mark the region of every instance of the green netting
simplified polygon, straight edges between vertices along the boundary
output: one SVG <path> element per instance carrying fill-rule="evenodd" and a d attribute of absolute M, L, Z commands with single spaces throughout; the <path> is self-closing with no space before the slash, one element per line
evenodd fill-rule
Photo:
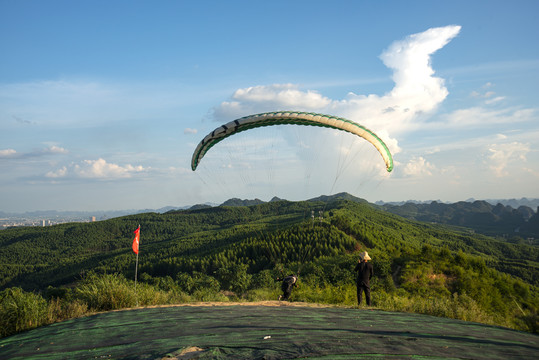
<path fill-rule="evenodd" d="M 533 334 L 492 326 L 422 315 L 359 309 L 276 306 L 237 305 L 233 306 L 183 306 L 139 309 L 105 313 L 55 324 L 5 338 L 0 340 L 0 359 L 160 359 L 164 358 L 217 359 L 291 359 L 295 358 L 322 359 L 402 358 L 411 359 L 492 359 L 496 358 L 531 359 L 539 353 L 539 337 Z"/>

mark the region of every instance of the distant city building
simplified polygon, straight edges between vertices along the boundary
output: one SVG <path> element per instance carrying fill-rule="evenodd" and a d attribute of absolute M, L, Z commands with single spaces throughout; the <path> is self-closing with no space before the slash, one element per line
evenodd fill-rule
<path fill-rule="evenodd" d="M 91 216 L 90 218 L 90 222 L 95 222 L 96 221 L 96 217 L 95 216 Z"/>

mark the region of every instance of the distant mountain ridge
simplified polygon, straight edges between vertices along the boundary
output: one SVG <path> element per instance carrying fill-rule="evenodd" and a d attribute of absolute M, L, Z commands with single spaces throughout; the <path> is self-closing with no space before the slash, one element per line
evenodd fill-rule
<path fill-rule="evenodd" d="M 238 198 L 233 198 L 228 200 L 221 204 L 221 206 L 246 206 L 259 205 L 265 203 L 265 202 L 257 198 L 253 200 L 249 200 L 247 199 L 243 200 Z"/>
<path fill-rule="evenodd" d="M 376 202 L 374 205 L 383 210 L 413 220 L 444 224 L 468 228 L 483 234 L 494 236 L 533 238 L 539 238 L 539 199 L 520 198 L 522 199 L 478 200 L 471 199 L 454 203 L 446 203 L 439 201 L 422 202 L 412 200 L 405 202 Z M 16 214 L 0 212 L 0 218 L 7 218 L 14 216 L 33 218 L 63 218 L 75 221 L 86 220 L 93 216 L 98 220 L 143 213 L 163 213 L 180 210 L 195 210 L 218 206 L 212 203 L 204 203 L 191 206 L 175 207 L 169 206 L 158 209 L 126 210 L 120 211 L 38 211 Z M 367 203 L 367 201 L 344 192 L 332 195 L 323 195 L 307 200 L 327 202 L 339 200 L 346 200 L 361 203 Z M 233 198 L 224 202 L 219 206 L 231 206 L 229 207 L 260 205 L 267 202 L 259 199 L 245 199 Z M 274 197 L 269 202 L 282 201 L 279 197 Z"/>
<path fill-rule="evenodd" d="M 451 204 L 445 204 L 434 201 L 429 204 L 419 204 L 410 202 L 402 205 L 393 205 L 391 204 L 379 205 L 381 209 L 409 219 L 426 222 L 445 224 L 469 228 L 485 235 L 510 237 L 519 236 L 525 238 L 530 237 L 539 238 L 539 213 L 535 211 L 530 207 L 522 205 L 515 209 L 509 205 L 504 205 L 499 202 L 495 205 L 485 201 L 478 201 L 468 202 L 463 201 Z"/>
<path fill-rule="evenodd" d="M 529 238 L 539 238 L 539 199 L 523 199 L 495 200 L 476 200 L 462 201 L 454 203 L 443 203 L 438 201 L 424 202 L 417 202 L 411 201 L 397 204 L 391 203 L 372 204 L 380 209 L 412 220 L 450 225 L 467 228 L 486 235 L 510 238 L 514 237 Z M 332 195 L 322 195 L 306 201 L 316 201 L 329 202 L 339 200 L 346 200 L 361 203 L 369 203 L 365 200 L 354 196 L 348 193 L 344 192 Z M 242 200 L 235 198 L 224 202 L 221 206 L 248 206 L 261 204 L 265 202 L 259 199 L 249 200 Z M 274 197 L 271 201 L 283 200 Z"/>
<path fill-rule="evenodd" d="M 537 209 L 539 206 L 539 198 L 535 198 L 529 199 L 524 197 L 519 199 L 514 198 L 512 199 L 483 199 L 485 200 L 470 198 L 464 201 L 465 202 L 472 203 L 476 201 L 484 201 L 490 203 L 488 204 L 496 205 L 499 203 L 503 205 L 507 205 L 512 207 L 517 208 L 521 206 L 527 206 L 531 208 Z M 429 204 L 433 202 L 448 204 L 458 203 L 456 202 L 451 202 L 443 201 L 439 200 L 427 200 L 423 201 L 413 200 L 402 201 L 392 202 L 376 201 L 375 204 L 378 205 L 403 205 L 408 203 L 421 204 Z"/>

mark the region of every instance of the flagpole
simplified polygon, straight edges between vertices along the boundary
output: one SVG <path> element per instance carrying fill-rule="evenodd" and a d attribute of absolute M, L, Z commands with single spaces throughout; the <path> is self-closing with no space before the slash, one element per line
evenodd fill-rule
<path fill-rule="evenodd" d="M 138 252 L 136 255 L 136 261 L 135 276 L 135 291 L 136 293 L 137 281 L 137 277 L 138 261 Z"/>

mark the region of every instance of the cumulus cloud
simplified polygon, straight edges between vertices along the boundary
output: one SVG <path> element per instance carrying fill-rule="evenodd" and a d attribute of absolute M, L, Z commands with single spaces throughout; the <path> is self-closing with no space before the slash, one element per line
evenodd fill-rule
<path fill-rule="evenodd" d="M 67 178 L 103 179 L 123 179 L 132 177 L 135 173 L 139 173 L 147 170 L 141 166 L 135 166 L 128 164 L 123 166 L 116 164 L 107 162 L 105 159 L 100 158 L 96 160 L 84 160 L 81 162 L 72 164 L 68 167 L 64 166 L 56 170 L 48 172 L 45 176 L 52 179 Z"/>
<path fill-rule="evenodd" d="M 431 55 L 444 46 L 460 32 L 460 26 L 448 26 L 439 28 L 432 28 L 422 33 L 411 35 L 403 40 L 393 43 L 380 57 L 385 65 L 393 70 L 393 78 L 395 85 L 391 91 L 383 96 L 371 95 L 358 95 L 351 93 L 344 100 L 334 103 L 334 108 L 352 120 L 356 120 L 377 131 L 384 129 L 393 136 L 404 131 L 415 130 L 412 122 L 420 122 L 424 114 L 434 111 L 446 97 L 448 92 L 444 85 L 443 79 L 434 76 L 434 71 L 431 66 Z"/>
<path fill-rule="evenodd" d="M 124 166 L 117 165 L 117 164 L 108 163 L 103 159 L 101 158 L 97 160 L 84 160 L 82 164 L 75 166 L 75 172 L 79 177 L 88 178 L 127 178 L 131 177 L 133 173 L 140 172 L 145 169 L 141 166 L 133 166 L 129 164 Z"/>
<path fill-rule="evenodd" d="M 410 160 L 405 166 L 403 172 L 405 176 L 414 177 L 418 177 L 431 176 L 433 171 L 435 170 L 435 166 L 427 161 L 424 157 L 418 157 Z"/>
<path fill-rule="evenodd" d="M 343 99 L 338 100 L 328 98 L 313 90 L 301 91 L 297 85 L 287 84 L 260 85 L 237 90 L 230 100 L 222 103 L 214 109 L 214 116 L 217 121 L 221 122 L 258 112 L 284 110 L 310 111 L 328 113 L 354 120 L 370 128 L 379 134 L 383 133 L 383 140 L 395 145 L 389 148 L 395 153 L 398 149 L 397 142 L 391 138 L 400 132 L 410 130 L 414 121 L 421 121 L 421 116 L 434 110 L 446 97 L 448 92 L 444 85 L 444 80 L 434 76 L 434 71 L 431 66 L 431 55 L 443 47 L 460 32 L 461 26 L 448 26 L 433 28 L 421 33 L 411 35 L 400 41 L 396 41 L 385 50 L 380 57 L 384 64 L 393 71 L 394 88 L 383 96 L 371 94 L 365 95 L 350 93 Z"/>
<path fill-rule="evenodd" d="M 410 35 L 405 39 L 394 43 L 380 56 L 386 66 L 394 70 L 393 77 L 395 85 L 389 95 L 393 98 L 406 101 L 407 106 L 412 108 L 416 111 L 429 111 L 445 99 L 448 93 L 441 78 L 434 77 L 434 71 L 431 66 L 431 55 L 444 46 L 459 33 L 461 26 L 446 26 L 448 27 L 433 28 L 421 33 Z"/>
<path fill-rule="evenodd" d="M 66 166 L 64 166 L 59 169 L 52 171 L 47 172 L 45 176 L 45 177 L 54 179 L 57 178 L 62 178 L 66 176 L 68 171 Z"/>
<path fill-rule="evenodd" d="M 8 158 L 13 157 L 17 154 L 16 150 L 12 149 L 2 149 L 4 150 L 0 150 L 0 158 Z"/>
<path fill-rule="evenodd" d="M 304 91 L 300 90 L 298 86 L 293 84 L 275 84 L 266 86 L 255 86 L 236 90 L 230 101 L 224 102 L 214 109 L 214 117 L 219 121 L 247 115 L 258 112 L 282 110 L 307 110 L 312 111 L 321 110 L 327 107 L 332 101 L 328 98 L 323 96 L 317 92 L 312 90 Z"/>
<path fill-rule="evenodd" d="M 512 162 L 519 162 L 521 163 L 526 162 L 526 156 L 530 151 L 530 145 L 518 142 L 511 142 L 513 143 L 497 144 L 493 144 L 488 148 L 489 153 L 488 157 L 490 169 L 494 172 L 495 176 L 500 177 L 510 176 L 510 172 L 508 169 Z"/>

